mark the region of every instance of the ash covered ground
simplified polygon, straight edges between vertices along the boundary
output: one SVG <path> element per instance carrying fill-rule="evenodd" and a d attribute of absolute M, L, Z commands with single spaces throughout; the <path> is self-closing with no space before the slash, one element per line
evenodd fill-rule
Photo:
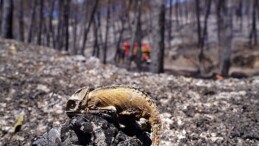
<path fill-rule="evenodd" d="M 253 77 L 245 79 L 206 80 L 183 77 L 164 74 L 140 73 L 135 73 L 120 69 L 112 65 L 104 65 L 96 58 L 77 56 L 71 56 L 57 52 L 53 49 L 30 45 L 8 40 L 0 40 L 0 141 L 0 145 L 30 145 L 33 138 L 43 134 L 53 127 L 57 127 L 66 122 L 67 117 L 64 111 L 67 99 L 79 88 L 88 85 L 96 87 L 111 85 L 129 85 L 141 88 L 150 93 L 160 112 L 163 123 L 163 127 L 161 139 L 161 145 L 180 145 L 184 144 L 189 145 L 259 145 L 259 77 Z M 14 126 L 17 120 L 20 115 L 24 115 L 24 120 L 20 131 L 14 133 Z"/>

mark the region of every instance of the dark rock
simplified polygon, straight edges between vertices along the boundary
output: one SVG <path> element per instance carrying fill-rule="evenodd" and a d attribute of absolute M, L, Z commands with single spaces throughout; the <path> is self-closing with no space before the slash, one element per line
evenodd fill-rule
<path fill-rule="evenodd" d="M 53 146 L 57 146 L 61 144 L 60 133 L 60 128 L 53 128 L 48 132 L 39 137 L 33 139 L 32 146 L 46 146 L 50 145 Z"/>
<path fill-rule="evenodd" d="M 116 126 L 112 123 L 107 121 L 104 117 L 100 115 L 84 114 L 86 115 L 74 117 L 61 127 L 57 128 L 53 128 L 48 132 L 37 138 L 34 138 L 32 144 L 34 146 L 43 146 L 54 145 L 52 146 L 61 145 L 97 145 L 108 146 L 112 145 L 127 146 L 132 146 L 151 145 L 151 140 L 145 135 L 147 134 L 139 130 L 139 133 L 135 133 L 136 135 L 131 136 L 127 135 L 125 131 Z"/>

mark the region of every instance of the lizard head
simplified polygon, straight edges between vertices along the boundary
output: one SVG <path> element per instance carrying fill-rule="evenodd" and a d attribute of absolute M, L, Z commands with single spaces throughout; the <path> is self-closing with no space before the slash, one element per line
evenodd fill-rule
<path fill-rule="evenodd" d="M 66 104 L 66 110 L 65 108 L 66 113 L 69 117 L 76 116 L 74 115 L 80 114 L 82 113 L 84 109 L 82 107 L 82 103 L 84 100 L 88 95 L 90 91 L 91 91 L 93 90 L 89 87 L 85 87 L 81 88 L 74 93 L 69 99 Z"/>

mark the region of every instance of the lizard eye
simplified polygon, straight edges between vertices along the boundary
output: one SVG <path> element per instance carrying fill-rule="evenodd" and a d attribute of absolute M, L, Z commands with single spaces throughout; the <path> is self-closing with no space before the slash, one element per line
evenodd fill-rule
<path fill-rule="evenodd" d="M 69 100 L 67 103 L 66 107 L 66 111 L 75 111 L 77 107 L 77 102 L 74 100 Z"/>

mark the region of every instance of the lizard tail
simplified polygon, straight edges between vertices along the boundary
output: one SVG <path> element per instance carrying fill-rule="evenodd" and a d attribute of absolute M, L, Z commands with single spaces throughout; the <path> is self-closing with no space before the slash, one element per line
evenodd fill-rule
<path fill-rule="evenodd" d="M 160 141 L 161 131 L 162 125 L 160 119 L 157 119 L 157 120 L 153 122 L 152 127 L 152 146 L 159 146 Z"/>

